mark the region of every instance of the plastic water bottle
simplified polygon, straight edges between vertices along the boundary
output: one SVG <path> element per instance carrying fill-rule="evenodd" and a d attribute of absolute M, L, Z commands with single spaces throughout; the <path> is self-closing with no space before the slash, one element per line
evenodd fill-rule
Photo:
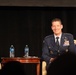
<path fill-rule="evenodd" d="M 28 45 L 26 45 L 24 51 L 24 57 L 28 57 L 29 55 L 29 49 Z"/>
<path fill-rule="evenodd" d="M 13 45 L 11 45 L 10 48 L 10 57 L 14 57 L 16 55 L 14 54 L 15 52 L 14 53 L 15 50 Z"/>

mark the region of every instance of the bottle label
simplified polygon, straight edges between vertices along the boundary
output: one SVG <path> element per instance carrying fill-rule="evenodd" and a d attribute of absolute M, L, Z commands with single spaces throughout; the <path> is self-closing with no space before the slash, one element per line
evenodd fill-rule
<path fill-rule="evenodd" d="M 29 48 L 25 48 L 25 57 L 28 57 L 29 55 Z"/>
<path fill-rule="evenodd" d="M 10 57 L 14 57 L 14 49 L 12 48 L 10 48 Z"/>

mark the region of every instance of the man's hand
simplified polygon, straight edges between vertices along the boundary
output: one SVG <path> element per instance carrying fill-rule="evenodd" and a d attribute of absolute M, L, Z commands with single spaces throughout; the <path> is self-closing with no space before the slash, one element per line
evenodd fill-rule
<path fill-rule="evenodd" d="M 50 62 L 52 62 L 57 58 L 52 58 L 51 57 Z"/>

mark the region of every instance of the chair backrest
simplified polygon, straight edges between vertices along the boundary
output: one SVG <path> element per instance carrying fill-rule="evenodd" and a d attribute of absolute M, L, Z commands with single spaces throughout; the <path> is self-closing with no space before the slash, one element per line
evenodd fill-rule
<path fill-rule="evenodd" d="M 76 40 L 74 38 L 74 43 L 76 46 Z"/>

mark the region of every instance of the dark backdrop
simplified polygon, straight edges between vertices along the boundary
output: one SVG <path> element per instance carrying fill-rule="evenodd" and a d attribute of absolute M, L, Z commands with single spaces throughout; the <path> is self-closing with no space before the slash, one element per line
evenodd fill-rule
<path fill-rule="evenodd" d="M 57 17 L 61 19 L 64 26 L 63 32 L 67 32 L 73 34 L 75 40 L 76 38 L 76 28 L 75 30 L 76 26 L 76 7 L 29 7 L 15 6 L 17 7 L 13 6 L 10 7 L 6 6 L 8 7 L 3 6 L 3 8 L 1 5 L 0 10 L 0 56 L 3 57 L 9 57 L 9 48 L 11 44 L 13 44 L 15 48 L 15 56 L 18 57 L 23 57 L 24 53 L 24 48 L 26 44 L 28 44 L 30 49 L 30 56 L 36 56 L 41 57 L 42 51 L 42 42 L 45 36 L 52 34 L 52 30 L 50 29 L 51 21 L 53 18 Z"/>

